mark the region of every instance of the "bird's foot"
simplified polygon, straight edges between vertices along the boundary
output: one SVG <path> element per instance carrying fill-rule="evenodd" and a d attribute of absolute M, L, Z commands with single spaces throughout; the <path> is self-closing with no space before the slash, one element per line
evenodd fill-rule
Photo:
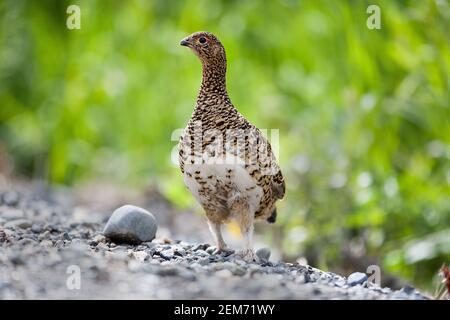
<path fill-rule="evenodd" d="M 235 252 L 234 250 L 227 247 L 220 247 L 213 251 L 214 256 L 215 255 L 219 255 L 228 256 L 234 253 Z"/>
<path fill-rule="evenodd" d="M 249 262 L 259 262 L 260 260 L 259 258 L 252 249 L 243 249 L 236 254 L 241 257 L 244 261 Z"/>

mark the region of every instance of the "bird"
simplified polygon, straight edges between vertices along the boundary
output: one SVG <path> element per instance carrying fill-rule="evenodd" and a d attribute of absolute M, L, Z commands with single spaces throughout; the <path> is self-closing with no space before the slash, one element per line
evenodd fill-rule
<path fill-rule="evenodd" d="M 274 224 L 277 216 L 276 202 L 285 196 L 285 181 L 270 144 L 259 129 L 248 121 L 235 107 L 230 100 L 226 86 L 226 77 L 227 61 L 224 47 L 218 38 L 210 32 L 200 31 L 192 34 L 181 40 L 180 45 L 190 48 L 200 60 L 202 67 L 202 79 L 194 110 L 180 138 L 178 145 L 178 160 L 185 185 L 204 209 L 209 227 L 216 244 L 215 253 L 232 252 L 223 239 L 222 230 L 224 225 L 233 220 L 238 224 L 244 240 L 244 247 L 237 254 L 248 260 L 259 260 L 253 250 L 254 222 L 259 220 Z"/>

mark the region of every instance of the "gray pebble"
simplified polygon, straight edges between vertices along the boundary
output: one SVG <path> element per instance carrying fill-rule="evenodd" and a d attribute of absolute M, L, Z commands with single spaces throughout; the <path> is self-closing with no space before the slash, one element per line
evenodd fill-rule
<path fill-rule="evenodd" d="M 351 286 L 354 286 L 358 284 L 363 284 L 368 278 L 366 274 L 364 273 L 359 272 L 355 272 L 350 275 L 349 276 L 347 279 L 347 284 Z"/>
<path fill-rule="evenodd" d="M 203 251 L 207 249 L 210 245 L 208 244 L 199 244 L 195 246 L 194 246 L 192 250 L 194 251 L 203 250 Z"/>
<path fill-rule="evenodd" d="M 39 223 L 34 223 L 31 227 L 31 231 L 34 233 L 40 234 L 43 230 L 43 225 Z"/>
<path fill-rule="evenodd" d="M 143 242 L 142 245 L 144 245 L 148 247 L 148 248 L 152 248 L 156 247 L 156 244 L 152 242 L 148 241 L 147 242 Z"/>
<path fill-rule="evenodd" d="M 65 240 L 71 240 L 72 239 L 68 233 L 66 232 L 65 231 L 62 235 L 62 239 Z"/>
<path fill-rule="evenodd" d="M 213 254 L 215 252 L 216 248 L 213 246 L 211 246 L 207 248 L 206 251 L 208 254 Z"/>
<path fill-rule="evenodd" d="M 2 202 L 6 205 L 10 206 L 14 206 L 18 204 L 19 200 L 19 195 L 17 192 L 13 191 L 6 191 L 2 196 Z"/>
<path fill-rule="evenodd" d="M 391 293 L 393 291 L 389 288 L 386 287 L 381 289 L 382 293 L 387 294 Z"/>
<path fill-rule="evenodd" d="M 135 251 L 137 252 L 133 252 L 132 255 L 135 259 L 141 262 L 148 260 L 149 256 L 149 254 L 144 251 Z"/>
<path fill-rule="evenodd" d="M 339 287 L 343 287 L 346 283 L 345 279 L 341 278 L 341 279 L 336 280 L 334 283 L 335 286 Z"/>
<path fill-rule="evenodd" d="M 100 235 L 96 235 L 93 239 L 93 241 L 95 241 L 97 243 L 105 243 L 106 241 L 106 237 L 104 235 L 98 234 Z"/>
<path fill-rule="evenodd" d="M 106 251 L 110 249 L 105 243 L 98 243 L 96 247 L 95 246 L 96 251 Z"/>
<path fill-rule="evenodd" d="M 40 240 L 46 239 L 50 238 L 51 233 L 48 231 L 46 231 L 44 232 L 40 234 L 39 233 L 38 240 Z"/>
<path fill-rule="evenodd" d="M 24 218 L 24 211 L 19 209 L 4 207 L 0 207 L 0 213 L 2 218 L 8 221 L 11 220 L 15 220 L 19 219 Z"/>
<path fill-rule="evenodd" d="M 40 245 L 46 247 L 53 247 L 53 242 L 50 240 L 44 240 L 40 242 Z"/>
<path fill-rule="evenodd" d="M 205 257 L 210 255 L 205 251 L 203 250 L 198 249 L 200 250 L 195 251 L 195 254 L 201 257 Z"/>
<path fill-rule="evenodd" d="M 181 248 L 177 248 L 174 253 L 176 253 L 174 254 L 182 257 L 186 255 L 186 251 L 185 250 Z"/>
<path fill-rule="evenodd" d="M 159 253 L 159 254 L 163 259 L 168 260 L 172 259 L 174 256 L 174 250 L 170 249 L 166 249 L 168 250 L 164 250 L 160 252 Z"/>
<path fill-rule="evenodd" d="M 404 287 L 400 290 L 403 292 L 408 295 L 410 295 L 414 294 L 415 290 L 415 288 L 411 286 L 408 285 Z"/>
<path fill-rule="evenodd" d="M 51 231 L 58 232 L 59 230 L 59 229 L 56 225 L 52 224 L 46 224 L 44 228 L 49 231 Z"/>
<path fill-rule="evenodd" d="M 268 261 L 270 257 L 271 253 L 270 249 L 266 248 L 261 248 L 256 251 L 256 255 L 263 261 Z"/>
<path fill-rule="evenodd" d="M 106 225 L 103 232 L 105 236 L 118 243 L 130 243 L 135 244 L 154 239 L 157 229 L 157 224 L 155 218 L 150 212 L 138 207 L 130 205 L 125 205 L 115 210 Z"/>
<path fill-rule="evenodd" d="M 14 228 L 14 229 L 18 228 L 27 229 L 25 228 L 30 228 L 32 225 L 31 221 L 30 221 L 26 219 L 16 219 L 18 220 L 13 220 L 6 223 L 5 223 L 4 227 L 7 228 Z"/>

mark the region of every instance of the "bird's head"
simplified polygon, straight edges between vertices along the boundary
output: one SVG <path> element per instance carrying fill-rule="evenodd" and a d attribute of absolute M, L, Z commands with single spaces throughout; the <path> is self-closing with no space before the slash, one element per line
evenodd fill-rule
<path fill-rule="evenodd" d="M 203 64 L 210 65 L 222 64 L 226 62 L 225 51 L 223 46 L 217 37 L 211 33 L 207 32 L 196 32 L 181 40 L 180 45 L 188 47 L 199 57 Z"/>

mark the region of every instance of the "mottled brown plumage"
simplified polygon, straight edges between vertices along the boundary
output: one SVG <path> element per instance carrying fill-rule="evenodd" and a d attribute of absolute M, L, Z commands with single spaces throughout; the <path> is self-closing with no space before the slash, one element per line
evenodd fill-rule
<path fill-rule="evenodd" d="M 285 183 L 269 143 L 259 130 L 242 116 L 232 104 L 226 89 L 226 70 L 227 64 L 225 50 L 221 43 L 213 34 L 206 32 L 197 32 L 182 40 L 180 44 L 191 48 L 202 62 L 202 81 L 195 108 L 179 143 L 179 162 L 185 183 L 204 209 L 212 232 L 216 239 L 218 251 L 227 250 L 221 234 L 221 226 L 231 219 L 236 219 L 246 240 L 245 249 L 241 254 L 254 258 L 251 246 L 254 219 L 259 219 L 274 223 L 276 216 L 275 201 L 283 198 L 285 191 Z"/>

